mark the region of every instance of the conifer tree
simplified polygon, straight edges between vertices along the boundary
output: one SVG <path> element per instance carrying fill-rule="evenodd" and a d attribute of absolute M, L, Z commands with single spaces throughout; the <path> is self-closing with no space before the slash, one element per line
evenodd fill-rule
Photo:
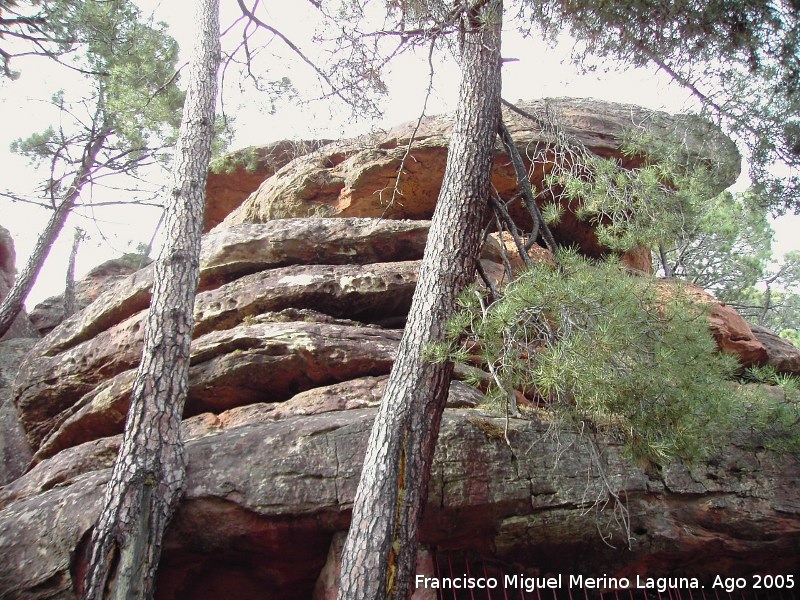
<path fill-rule="evenodd" d="M 90 89 L 87 96 L 71 100 L 63 90 L 53 94 L 52 103 L 62 116 L 62 123 L 14 142 L 11 149 L 29 158 L 32 164 L 47 167 L 48 177 L 41 185 L 42 203 L 53 211 L 28 260 L 0 307 L 0 337 L 6 332 L 20 311 L 52 246 L 85 189 L 101 177 L 110 174 L 134 174 L 142 167 L 153 162 L 157 152 L 177 125 L 183 95 L 174 83 L 177 54 L 177 44 L 160 29 L 142 22 L 138 8 L 126 0 L 103 2 L 81 0 L 65 10 L 70 19 L 61 25 L 82 34 L 80 51 L 70 65 L 89 74 Z M 16 194 L 3 194 L 13 198 Z"/>
<path fill-rule="evenodd" d="M 484 175 L 455 177 L 471 158 L 493 152 L 484 145 L 482 122 L 464 120 L 471 99 L 493 102 L 499 77 L 499 31 L 492 27 L 501 20 L 502 3 L 489 0 L 449 3 L 430 0 L 389 3 L 405 17 L 396 32 L 382 32 L 399 37 L 403 44 L 456 32 L 464 48 L 458 113 L 444 180 L 404 338 L 370 438 L 341 567 L 339 598 L 351 600 L 366 598 L 406 598 L 411 593 L 418 528 L 450 369 L 445 362 L 436 369 L 423 357 L 421 347 L 438 340 L 453 309 L 457 288 L 466 282 L 476 262 L 471 235 L 482 218 L 488 190 L 481 188 Z M 627 65 L 654 64 L 693 92 L 713 115 L 733 129 L 743 129 L 754 167 L 752 174 L 761 187 L 772 189 L 773 210 L 800 210 L 800 182 L 797 176 L 775 177 L 770 169 L 777 163 L 796 169 L 800 161 L 798 120 L 800 73 L 798 65 L 798 13 L 792 2 L 765 3 L 758 0 L 710 0 L 670 3 L 643 1 L 585 2 L 581 0 L 517 0 L 514 4 L 517 25 L 525 31 L 538 24 L 550 36 L 568 27 L 582 45 L 577 59 L 597 56 L 614 58 Z M 484 35 L 483 50 L 497 53 L 495 60 L 467 59 L 472 34 Z M 446 240 L 435 235 L 437 215 L 448 215 Z M 438 21 L 432 26 L 413 28 L 412 22 L 421 12 Z M 485 29 L 452 27 L 477 14 Z M 461 136 L 475 141 L 470 151 L 460 148 Z M 445 283 L 425 285 L 427 276 Z M 475 194 L 484 194 L 482 201 L 475 200 Z"/>
<path fill-rule="evenodd" d="M 456 296 L 473 276 L 479 249 L 481 224 L 490 191 L 490 176 L 500 116 L 501 59 L 500 46 L 503 7 L 501 0 L 463 4 L 456 15 L 461 37 L 459 61 L 462 73 L 457 109 L 443 181 L 406 327 L 372 432 L 354 506 L 351 528 L 343 551 L 339 599 L 407 599 L 414 578 L 419 521 L 426 502 L 430 467 L 453 368 L 451 363 L 432 364 L 425 356 L 425 345 L 444 339 L 445 323 L 454 310 Z"/>
<path fill-rule="evenodd" d="M 219 0 L 201 0 L 196 5 L 195 24 L 198 34 L 189 70 L 187 94 L 172 169 L 172 179 L 166 213 L 167 239 L 156 262 L 152 297 L 145 324 L 143 356 L 136 373 L 122 444 L 106 489 L 103 509 L 93 530 L 88 552 L 84 596 L 87 600 L 152 598 L 164 531 L 181 496 L 185 477 L 183 445 L 180 436 L 180 425 L 187 392 L 190 347 L 194 323 L 194 300 L 199 278 L 199 258 L 205 200 L 206 179 L 211 157 L 220 52 Z"/>

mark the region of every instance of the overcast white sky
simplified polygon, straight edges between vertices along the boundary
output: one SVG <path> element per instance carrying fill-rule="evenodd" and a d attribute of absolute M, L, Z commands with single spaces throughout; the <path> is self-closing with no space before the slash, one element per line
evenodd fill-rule
<path fill-rule="evenodd" d="M 510 30 L 504 39 L 504 56 L 520 59 L 504 67 L 504 98 L 511 100 L 562 96 L 593 97 L 674 112 L 689 110 L 694 105 L 687 92 L 669 83 L 667 77 L 652 70 L 635 70 L 581 75 L 568 63 L 569 45 L 554 50 L 534 39 L 524 39 Z M 328 103 L 305 105 L 281 105 L 273 116 L 260 109 L 264 99 L 233 84 L 226 89 L 226 107 L 236 118 L 237 135 L 233 148 L 292 138 L 338 137 L 355 135 L 372 127 L 386 127 L 418 117 L 423 103 L 428 71 L 424 57 L 405 57 L 393 64 L 388 78 L 390 89 L 385 105 L 385 119 L 380 123 L 354 123 Z M 136 244 L 148 240 L 158 219 L 158 210 L 121 211 L 117 208 L 96 213 L 100 228 L 85 216 L 71 218 L 27 303 L 29 307 L 49 296 L 62 291 L 73 227 L 77 224 L 89 231 L 91 238 L 82 248 L 78 262 L 78 275 L 105 260 L 135 248 Z M 64 76 L 54 67 L 39 60 L 17 63 L 23 74 L 19 81 L 0 84 L 0 109 L 5 117 L 0 137 L 0 165 L 3 183 L 17 191 L 31 189 L 38 180 L 24 160 L 7 152 L 12 139 L 44 129 L 53 117 L 38 99 L 47 98 L 59 79 L 66 88 L 74 75 Z M 0 223 L 12 232 L 17 247 L 17 269 L 22 267 L 47 216 L 44 210 L 0 200 L 3 213 Z M 155 11 L 157 18 L 168 23 L 184 54 L 188 55 L 193 35 L 186 3 L 162 0 L 138 0 L 144 11 Z M 311 5 L 304 3 L 280 3 L 270 12 L 271 23 L 313 55 L 314 48 L 308 41 L 308 15 L 301 14 Z M 458 80 L 458 71 L 451 67 L 437 70 L 434 93 L 428 105 L 429 115 L 454 109 Z M 800 248 L 797 218 L 779 224 L 780 249 Z M 305 66 L 281 58 L 287 75 L 300 87 L 311 85 L 313 78 Z M 235 0 L 223 0 L 223 27 L 231 21 L 237 10 Z M 284 51 L 276 40 L 273 44 L 276 53 Z"/>

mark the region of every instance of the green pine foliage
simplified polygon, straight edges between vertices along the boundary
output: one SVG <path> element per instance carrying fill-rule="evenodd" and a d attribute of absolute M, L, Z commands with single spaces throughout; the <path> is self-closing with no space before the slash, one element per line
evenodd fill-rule
<path fill-rule="evenodd" d="M 748 286 L 729 286 L 718 295 L 724 301 L 735 308 L 739 313 L 749 321 L 769 328 L 798 346 L 800 341 L 800 251 L 787 252 L 780 260 L 765 264 L 754 283 Z"/>
<path fill-rule="evenodd" d="M 720 165 L 710 165 L 689 156 L 685 145 L 676 133 L 658 136 L 640 131 L 630 130 L 621 148 L 625 157 L 637 157 L 645 163 L 636 168 L 622 168 L 618 159 L 587 155 L 582 158 L 582 169 L 577 169 L 555 165 L 545 182 L 548 186 L 562 189 L 565 197 L 577 204 L 579 217 L 595 224 L 599 242 L 609 249 L 623 252 L 638 246 L 654 246 L 658 244 L 671 243 L 702 218 L 708 209 L 709 203 L 725 185 L 730 176 Z M 698 120 L 698 127 L 708 126 Z"/>
<path fill-rule="evenodd" d="M 474 362 L 476 353 L 495 381 L 486 394 L 493 401 L 505 402 L 513 392 L 520 392 L 559 421 L 581 431 L 601 429 L 624 440 L 631 457 L 644 457 L 662 464 L 675 457 L 692 458 L 703 456 L 717 440 L 729 441 L 732 430 L 767 422 L 782 433 L 771 436 L 784 442 L 797 436 L 791 424 L 791 414 L 798 415 L 796 402 L 778 402 L 761 394 L 742 395 L 733 381 L 738 366 L 734 358 L 718 353 L 707 328 L 705 312 L 678 287 L 663 288 L 654 278 L 628 275 L 618 262 L 591 263 L 571 251 L 559 255 L 559 271 L 543 266 L 530 271 L 508 287 L 501 298 L 490 304 L 483 293 L 471 287 L 461 295 L 459 312 L 448 322 L 448 343 L 431 348 L 432 359 Z"/>
<path fill-rule="evenodd" d="M 800 436 L 797 431 L 800 426 L 800 382 L 798 378 L 783 374 L 778 374 L 772 366 L 751 367 L 741 376 L 744 383 L 758 385 L 746 385 L 739 388 L 744 400 L 737 408 L 737 416 L 743 425 L 740 430 L 743 434 L 752 436 L 752 445 L 773 450 L 796 453 L 800 451 Z"/>
<path fill-rule="evenodd" d="M 58 128 L 51 127 L 12 144 L 12 150 L 26 156 L 36 165 L 51 163 L 51 171 L 58 172 L 62 163 L 73 166 L 81 161 L 80 149 L 94 139 L 104 138 L 103 149 L 98 158 L 98 163 L 113 172 L 133 173 L 155 160 L 167 160 L 161 149 L 174 143 L 185 94 L 176 84 L 178 51 L 177 43 L 168 35 L 164 23 L 144 22 L 140 11 L 133 3 L 121 0 L 94 2 L 83 0 L 72 3 L 57 22 L 63 28 L 72 32 L 70 54 L 60 60 L 80 75 L 85 84 L 81 94 L 56 92 L 50 101 L 62 118 Z"/>
<path fill-rule="evenodd" d="M 259 153 L 259 148 L 255 146 L 251 146 L 232 152 L 224 154 L 218 154 L 212 161 L 210 167 L 210 171 L 216 174 L 231 174 L 242 168 L 248 173 L 254 173 L 257 169 L 260 161 L 262 157 Z"/>
<path fill-rule="evenodd" d="M 751 180 L 765 193 L 761 196 L 770 202 L 769 208 L 774 212 L 800 211 L 800 119 L 800 4 L 795 0 L 768 2 L 761 0 L 676 0 L 668 3 L 645 0 L 548 0 L 544 1 L 516 0 L 523 18 L 537 24 L 554 40 L 567 28 L 576 39 L 574 59 L 588 70 L 610 66 L 607 60 L 618 61 L 627 66 L 650 66 L 660 69 L 692 93 L 701 105 L 703 114 L 720 123 L 747 148 Z"/>

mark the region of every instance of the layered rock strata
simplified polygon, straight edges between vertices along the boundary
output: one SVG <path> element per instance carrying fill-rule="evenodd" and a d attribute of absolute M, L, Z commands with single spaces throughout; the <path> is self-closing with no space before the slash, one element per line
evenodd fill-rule
<path fill-rule="evenodd" d="M 397 348 L 415 284 L 446 153 L 449 121 L 429 119 L 420 131 L 401 180 L 403 199 L 389 206 L 379 191 L 392 189 L 411 129 L 405 126 L 373 138 L 334 143 L 297 158 L 276 171 L 242 206 L 204 237 L 188 398 L 182 428 L 188 463 L 186 495 L 168 531 L 159 572 L 157 598 L 306 598 L 332 595 L 332 566 L 326 564 L 347 525 L 370 427 Z M 441 430 L 421 539 L 432 554 L 455 551 L 513 572 L 680 576 L 796 570 L 800 553 L 800 468 L 795 457 L 770 453 L 747 435 L 724 443 L 709 461 L 691 465 L 632 464 L 614 440 L 553 429 L 544 413 L 507 421 L 484 412 L 481 392 L 454 380 Z M 22 476 L 18 465 L 0 494 L 0 568 L 0 598 L 75 598 L 75 583 L 85 568 L 84 550 L 120 440 L 134 373 L 141 352 L 144 309 L 148 306 L 153 273 L 149 267 L 127 276 L 37 342 L 18 370 L 13 396 L 30 448 L 31 468 Z M 623 128 L 643 122 L 654 131 L 672 129 L 681 120 L 633 107 L 558 100 L 568 133 L 602 156 L 617 156 Z M 800 356 L 757 333 L 705 294 L 719 348 L 738 355 L 743 365 L 773 361 L 789 369 Z M 723 168 L 738 167 L 738 157 L 728 142 L 712 129 L 689 134 L 690 149 L 700 158 L 723 155 Z M 503 257 L 502 246 L 513 249 L 507 237 L 486 244 L 481 263 L 495 283 L 522 267 L 520 256 Z M 557 232 L 565 241 L 573 236 L 586 255 L 603 254 L 590 225 L 575 221 Z M 520 118 L 505 115 L 521 151 L 551 141 Z M 494 185 L 507 197 L 515 185 L 507 158 L 497 156 Z M 552 256 L 537 247 L 536 261 L 551 264 Z M 307 218 L 309 214 L 335 214 L 338 218 Z"/>
<path fill-rule="evenodd" d="M 508 572 L 614 575 L 698 576 L 706 581 L 716 573 L 796 572 L 800 550 L 799 468 L 795 457 L 774 455 L 748 446 L 727 445 L 713 463 L 690 466 L 675 464 L 663 468 L 635 466 L 623 456 L 618 446 L 565 432 L 549 436 L 547 422 L 512 420 L 509 424 L 510 448 L 504 440 L 505 420 L 466 409 L 446 410 L 434 463 L 421 540 L 441 553 L 456 549 L 506 565 Z M 335 532 L 345 531 L 375 408 L 357 408 L 276 418 L 264 405 L 252 405 L 246 415 L 199 415 L 184 422 L 188 466 L 186 495 L 168 531 L 159 571 L 157 599 L 270 598 L 274 600 L 310 598 Z M 83 544 L 99 510 L 103 490 L 119 441 L 119 435 L 67 449 L 0 491 L 0 547 L 6 560 L 0 562 L 0 593 L 6 598 L 73 598 L 74 577 L 83 571 Z M 594 503 L 604 501 L 611 490 L 623 499 L 624 528 L 615 521 L 613 507 L 604 511 Z"/>

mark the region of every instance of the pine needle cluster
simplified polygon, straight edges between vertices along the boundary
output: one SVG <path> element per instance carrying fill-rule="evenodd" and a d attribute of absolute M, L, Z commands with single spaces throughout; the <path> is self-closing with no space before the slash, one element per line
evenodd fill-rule
<path fill-rule="evenodd" d="M 543 266 L 532 270 L 507 287 L 502 297 L 490 304 L 483 293 L 471 287 L 460 296 L 459 310 L 448 324 L 448 342 L 430 349 L 433 359 L 480 363 L 493 377 L 487 398 L 513 405 L 515 398 L 524 398 L 565 425 L 584 431 L 601 430 L 623 441 L 631 456 L 663 464 L 674 458 L 696 458 L 706 455 L 717 440 L 729 441 L 731 433 L 746 424 L 775 423 L 774 415 L 780 408 L 783 433 L 791 429 L 790 412 L 798 416 L 797 403 L 758 394 L 743 395 L 734 381 L 739 366 L 733 357 L 719 353 L 708 330 L 704 308 L 695 304 L 679 287 L 670 287 L 668 294 L 654 278 L 627 274 L 617 261 L 593 263 L 569 251 L 559 255 L 559 270 Z"/>

